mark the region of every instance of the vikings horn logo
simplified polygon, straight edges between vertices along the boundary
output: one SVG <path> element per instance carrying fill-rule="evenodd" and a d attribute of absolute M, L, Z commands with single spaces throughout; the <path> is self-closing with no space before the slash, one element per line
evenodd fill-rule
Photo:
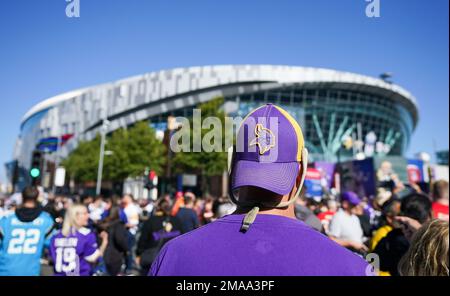
<path fill-rule="evenodd" d="M 251 141 L 250 146 L 258 145 L 260 155 L 262 155 L 266 152 L 270 150 L 271 148 L 275 147 L 275 136 L 272 131 L 266 128 L 264 128 L 262 124 L 256 124 L 255 128 L 255 132 L 256 138 Z"/>

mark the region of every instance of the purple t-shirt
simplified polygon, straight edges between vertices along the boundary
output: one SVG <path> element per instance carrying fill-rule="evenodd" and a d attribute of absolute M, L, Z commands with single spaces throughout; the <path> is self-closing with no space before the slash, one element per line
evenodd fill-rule
<path fill-rule="evenodd" d="M 365 276 L 368 264 L 364 259 L 344 248 L 320 233 L 298 220 L 276 215 L 258 214 L 255 221 L 246 233 L 239 232 L 245 215 L 229 215 L 217 221 L 171 240 L 164 246 L 151 268 L 149 275 L 158 276 Z"/>
<path fill-rule="evenodd" d="M 94 255 L 97 251 L 97 243 L 95 234 L 87 228 L 82 228 L 66 237 L 60 231 L 52 238 L 50 246 L 50 254 L 54 263 L 54 276 L 89 276 L 91 271 L 91 264 L 85 259 Z"/>

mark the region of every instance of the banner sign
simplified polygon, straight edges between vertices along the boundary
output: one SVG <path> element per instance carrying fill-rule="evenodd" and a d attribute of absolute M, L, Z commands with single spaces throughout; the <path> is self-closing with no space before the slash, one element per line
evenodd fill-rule
<path fill-rule="evenodd" d="M 422 160 L 414 159 L 408 159 L 407 170 L 408 179 L 409 183 L 417 183 L 424 182 L 424 164 Z"/>
<path fill-rule="evenodd" d="M 314 168 L 308 168 L 307 171 L 305 179 L 306 193 L 306 197 L 311 197 L 322 196 L 322 190 L 321 181 L 322 177 L 320 171 Z"/>
<path fill-rule="evenodd" d="M 333 187 L 335 169 L 336 165 L 334 163 L 324 162 L 319 161 L 314 163 L 314 168 L 316 168 L 321 174 L 321 182 L 322 186 L 328 189 L 328 190 Z"/>
<path fill-rule="evenodd" d="M 55 137 L 48 137 L 50 138 L 46 138 L 40 139 L 37 145 L 37 149 L 43 152 L 54 152 L 57 150 L 58 146 L 59 139 Z"/>
<path fill-rule="evenodd" d="M 373 198 L 376 193 L 375 174 L 373 158 L 367 158 L 363 160 L 358 160 L 350 161 L 342 163 L 340 171 L 341 175 L 340 179 L 341 181 L 341 191 L 352 191 L 356 193 L 360 197 Z"/>

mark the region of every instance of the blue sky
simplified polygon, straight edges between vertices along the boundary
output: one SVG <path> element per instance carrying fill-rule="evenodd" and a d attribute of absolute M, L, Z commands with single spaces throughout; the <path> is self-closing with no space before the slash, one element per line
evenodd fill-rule
<path fill-rule="evenodd" d="M 387 71 L 394 73 L 394 82 L 409 90 L 418 100 L 420 108 L 420 121 L 414 134 L 407 156 L 419 151 L 433 152 L 433 140 L 438 149 L 448 149 L 449 59 L 448 0 L 381 0 L 381 18 L 366 18 L 365 13 L 366 2 L 362 0 L 270 0 L 230 0 L 224 1 L 204 0 L 81 0 L 81 18 L 67 18 L 65 14 L 66 0 L 1 0 L 0 5 L 0 180 L 4 178 L 3 162 L 11 161 L 15 139 L 19 132 L 20 120 L 26 111 L 41 100 L 71 90 L 147 72 L 168 68 L 212 64 L 280 64 L 331 68 L 375 76 Z"/>

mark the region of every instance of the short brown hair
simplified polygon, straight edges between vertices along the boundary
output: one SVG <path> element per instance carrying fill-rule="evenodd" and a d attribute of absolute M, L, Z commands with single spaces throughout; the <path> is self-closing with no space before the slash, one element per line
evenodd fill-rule
<path fill-rule="evenodd" d="M 28 186 L 24 188 L 22 192 L 22 198 L 23 202 L 32 201 L 36 202 L 39 195 L 39 192 L 37 188 L 33 186 Z"/>
<path fill-rule="evenodd" d="M 447 181 L 443 180 L 436 181 L 433 187 L 433 194 L 434 200 L 442 199 L 443 198 L 448 199 L 449 197 L 449 184 Z"/>

